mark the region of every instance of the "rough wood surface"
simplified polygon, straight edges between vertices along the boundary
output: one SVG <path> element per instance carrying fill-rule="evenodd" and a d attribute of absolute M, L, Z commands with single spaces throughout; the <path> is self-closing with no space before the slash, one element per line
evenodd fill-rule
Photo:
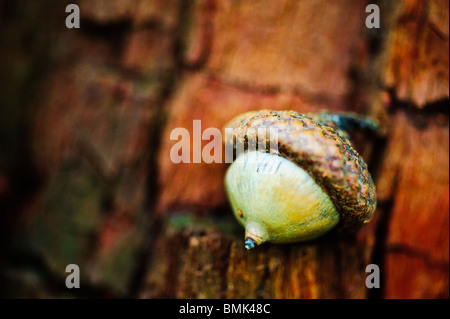
<path fill-rule="evenodd" d="M 381 29 L 366 29 L 366 2 L 354 0 L 324 1 L 130 0 L 30 1 L 0 1 L 0 73 L 9 75 L 0 77 L 0 255 L 0 295 L 10 297 L 129 297 L 152 298 L 448 298 L 449 220 L 448 2 L 418 0 L 380 1 Z M 170 161 L 170 132 L 177 127 L 187 128 L 192 136 L 193 119 L 201 120 L 202 129 L 222 126 L 236 114 L 263 108 L 312 112 L 325 109 L 355 111 L 378 118 L 382 125 L 381 136 L 358 138 L 356 146 L 369 165 L 377 188 L 378 208 L 373 221 L 354 236 L 334 231 L 313 242 L 284 245 L 266 244 L 248 253 L 243 246 L 243 230 L 233 218 L 223 192 L 223 177 L 227 164 L 175 164 Z M 69 291 L 64 287 L 65 265 L 73 263 L 80 265 L 83 289 Z M 81 11 L 81 28 L 69 30 L 64 26 L 66 4 L 79 3 Z M 382 277 L 380 289 L 367 289 L 365 267 L 371 263 L 379 264 Z"/>
<path fill-rule="evenodd" d="M 447 1 L 425 1 L 401 1 L 396 9 L 395 20 L 390 31 L 386 47 L 386 68 L 383 74 L 383 81 L 394 93 L 399 100 L 412 103 L 420 109 L 426 105 L 449 97 L 449 33 L 448 28 L 449 14 Z"/>

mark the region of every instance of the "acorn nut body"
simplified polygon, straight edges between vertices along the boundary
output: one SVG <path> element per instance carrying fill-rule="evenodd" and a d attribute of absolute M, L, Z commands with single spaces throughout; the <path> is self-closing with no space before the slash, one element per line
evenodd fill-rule
<path fill-rule="evenodd" d="M 245 228 L 245 248 L 250 249 L 265 242 L 284 243 L 314 239 L 338 225 L 348 229 L 357 229 L 372 218 L 376 205 L 375 187 L 366 165 L 352 146 L 346 131 L 350 126 L 365 128 L 376 129 L 376 124 L 369 119 L 351 114 L 333 114 L 329 113 L 303 114 L 292 111 L 275 111 L 264 110 L 241 114 L 228 123 L 225 127 L 232 128 L 232 136 L 225 136 L 225 143 L 231 143 L 236 151 L 240 142 L 244 147 L 244 152 L 236 154 L 236 159 L 227 170 L 225 178 L 225 187 L 227 195 L 236 218 Z M 265 128 L 267 132 L 275 129 L 277 133 L 276 150 L 270 149 L 270 137 L 258 134 L 258 128 Z M 257 141 L 257 151 L 249 145 L 249 141 Z"/>

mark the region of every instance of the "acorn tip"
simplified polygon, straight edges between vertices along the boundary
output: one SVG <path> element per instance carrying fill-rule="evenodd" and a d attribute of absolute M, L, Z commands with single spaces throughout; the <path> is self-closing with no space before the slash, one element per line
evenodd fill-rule
<path fill-rule="evenodd" d="M 254 240 L 250 238 L 246 238 L 245 241 L 245 248 L 248 250 L 252 249 L 257 246 L 257 244 Z"/>

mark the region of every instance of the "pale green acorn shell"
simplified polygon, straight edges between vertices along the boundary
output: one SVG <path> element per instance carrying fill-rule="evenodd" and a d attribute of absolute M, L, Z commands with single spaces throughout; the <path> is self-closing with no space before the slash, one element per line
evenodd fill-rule
<path fill-rule="evenodd" d="M 313 239 L 322 235 L 338 224 L 340 219 L 339 214 L 330 198 L 314 180 L 302 169 L 288 160 L 279 156 L 258 152 L 246 152 L 238 157 L 228 170 L 225 177 L 225 182 L 227 194 L 236 217 L 246 229 L 245 238 L 251 238 L 259 245 L 264 242 L 283 243 Z"/>

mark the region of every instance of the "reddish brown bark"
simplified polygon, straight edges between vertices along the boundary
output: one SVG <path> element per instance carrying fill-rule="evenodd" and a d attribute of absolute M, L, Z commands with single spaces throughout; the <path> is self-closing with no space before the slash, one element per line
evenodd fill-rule
<path fill-rule="evenodd" d="M 2 293 L 9 297 L 127 297 L 160 298 L 448 298 L 449 224 L 448 37 L 448 1 L 380 1 L 381 29 L 366 29 L 365 1 L 303 1 L 149 0 L 79 1 L 82 19 L 81 30 L 64 28 L 66 1 L 44 1 L 31 5 L 25 0 L 14 2 L 1 1 L 0 74 L 12 74 L 8 81 L 0 79 L 0 132 L 12 142 L 0 144 L 0 191 L 5 243 L 0 264 Z M 381 136 L 358 139 L 357 147 L 369 165 L 377 187 L 378 207 L 374 220 L 354 236 L 335 231 L 313 242 L 284 245 L 266 244 L 248 253 L 243 247 L 243 230 L 233 218 L 224 195 L 223 180 L 226 164 L 174 164 L 169 157 L 171 147 L 170 132 L 177 127 L 185 127 L 192 133 L 193 119 L 201 120 L 202 129 L 222 126 L 238 113 L 262 108 L 311 112 L 322 110 L 362 112 L 381 121 Z M 78 263 L 86 290 L 68 292 L 63 287 L 66 264 Z M 368 290 L 365 285 L 367 264 L 378 263 L 382 276 L 380 290 Z"/>

